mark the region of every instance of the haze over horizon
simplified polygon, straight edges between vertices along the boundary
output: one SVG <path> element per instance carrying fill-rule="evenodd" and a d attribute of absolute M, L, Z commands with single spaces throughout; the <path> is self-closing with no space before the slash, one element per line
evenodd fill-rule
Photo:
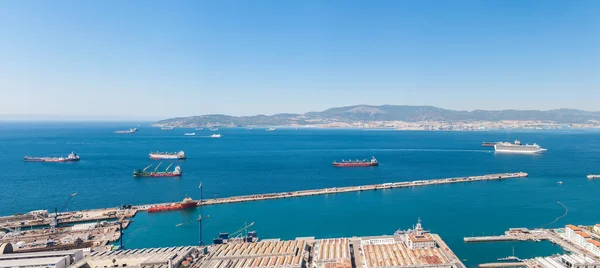
<path fill-rule="evenodd" d="M 0 33 L 8 42 L 0 42 L 0 116 L 35 115 L 87 118 L 154 119 L 207 114 L 245 115 L 311 112 L 336 107 L 363 104 L 429 105 L 452 110 L 548 110 L 564 108 L 598 111 L 597 101 L 600 97 L 600 12 L 600 1 L 433 1 L 267 1 L 253 2 L 235 1 L 114 1 L 82 2 L 0 1 Z"/>

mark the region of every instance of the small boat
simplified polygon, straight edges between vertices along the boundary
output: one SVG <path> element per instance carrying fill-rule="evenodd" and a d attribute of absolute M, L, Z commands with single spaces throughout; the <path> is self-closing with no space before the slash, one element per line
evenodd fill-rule
<path fill-rule="evenodd" d="M 116 134 L 130 134 L 134 133 L 139 129 L 135 128 L 130 128 L 132 129 L 124 130 L 117 130 L 113 132 Z"/>
<path fill-rule="evenodd" d="M 148 213 L 161 212 L 168 211 L 181 210 L 191 208 L 193 208 L 197 206 L 197 202 L 193 200 L 189 197 L 185 197 L 182 202 L 169 204 L 167 205 L 159 205 L 150 207 L 147 211 Z"/>
<path fill-rule="evenodd" d="M 150 159 L 180 159 L 178 160 L 186 159 L 186 156 L 183 150 L 182 150 L 178 152 L 169 153 L 171 152 L 151 152 L 149 155 Z"/>
<path fill-rule="evenodd" d="M 272 127 L 270 128 L 269 128 L 265 131 L 274 131 L 277 129 Z"/>
<path fill-rule="evenodd" d="M 25 162 L 73 162 L 78 161 L 81 159 L 80 158 L 76 153 L 72 152 L 66 157 L 35 157 L 25 156 L 24 159 Z"/>
<path fill-rule="evenodd" d="M 185 136 L 194 136 L 197 134 L 194 132 L 190 133 L 184 133 Z"/>
<path fill-rule="evenodd" d="M 182 175 L 182 172 L 180 166 L 176 166 L 174 170 L 169 172 L 169 168 L 174 164 L 172 163 L 170 164 L 165 171 L 157 171 L 159 166 L 163 163 L 159 163 L 154 170 L 154 171 L 147 172 L 146 170 L 152 166 L 152 164 L 148 166 L 142 170 L 138 169 L 139 170 L 134 170 L 133 175 L 135 177 L 177 177 Z"/>
<path fill-rule="evenodd" d="M 588 177 L 586 178 L 591 179 L 596 179 L 600 178 L 600 174 L 590 174 L 586 176 Z"/>
<path fill-rule="evenodd" d="M 216 127 L 210 127 L 209 130 L 212 131 L 218 131 L 218 128 Z"/>
<path fill-rule="evenodd" d="M 558 181 L 557 184 L 559 184 L 559 185 L 564 183 L 562 182 L 564 181 Z"/>
<path fill-rule="evenodd" d="M 520 259 L 519 258 L 515 256 L 514 252 L 514 248 L 513 246 L 512 253 L 514 253 L 510 256 L 508 256 L 503 258 L 499 258 L 496 260 L 503 261 L 514 261 L 512 260 L 520 261 Z"/>
<path fill-rule="evenodd" d="M 341 160 L 343 161 L 339 162 L 334 161 L 333 164 L 334 167 L 361 167 L 374 166 L 378 166 L 379 164 L 375 157 L 372 157 L 371 161 L 365 159 L 361 161 L 357 160 L 355 161 L 350 160 L 350 161 Z"/>
<path fill-rule="evenodd" d="M 208 137 L 212 138 L 220 138 L 223 136 L 220 134 L 213 134 Z"/>

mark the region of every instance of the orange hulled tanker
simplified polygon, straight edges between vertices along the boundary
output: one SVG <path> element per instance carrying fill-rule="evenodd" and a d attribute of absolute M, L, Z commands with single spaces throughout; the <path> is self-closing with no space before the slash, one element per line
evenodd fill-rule
<path fill-rule="evenodd" d="M 151 207 L 147 210 L 148 213 L 161 212 L 168 211 L 181 210 L 195 207 L 197 206 L 197 202 L 193 200 L 189 197 L 185 197 L 182 202 L 169 204 L 167 205 L 159 205 Z"/>

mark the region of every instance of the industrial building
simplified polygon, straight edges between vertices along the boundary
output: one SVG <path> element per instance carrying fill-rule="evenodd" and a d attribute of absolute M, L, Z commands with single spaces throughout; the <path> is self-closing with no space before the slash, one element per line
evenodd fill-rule
<path fill-rule="evenodd" d="M 349 240 L 345 238 L 338 238 L 336 239 L 324 239 L 318 240 L 314 243 L 312 255 L 313 259 L 312 258 L 313 268 L 351 268 L 352 266 L 350 250 L 349 244 Z"/>
<path fill-rule="evenodd" d="M 538 257 L 530 261 L 528 267 L 550 268 L 600 268 L 600 262 L 594 259 L 587 256 L 579 255 L 566 255 L 547 257 Z"/>
<path fill-rule="evenodd" d="M 305 263 L 308 256 L 306 240 L 297 239 L 289 241 L 270 240 L 253 243 L 243 242 L 245 243 L 235 243 L 216 245 L 212 247 L 202 267 L 212 268 L 239 267 L 258 267 L 281 268 L 301 268 Z"/>
<path fill-rule="evenodd" d="M 80 260 L 83 258 L 83 252 L 80 248 L 79 250 L 61 251 L 52 251 L 29 253 L 8 253 L 0 255 L 0 267 L 10 267 L 14 268 L 23 267 L 49 267 L 62 268 L 67 267 Z"/>
<path fill-rule="evenodd" d="M 143 267 L 178 267 L 185 261 L 188 256 L 197 251 L 197 247 L 187 246 L 182 246 L 180 247 L 172 247 L 154 248 L 140 249 L 120 250 L 97 252 L 93 252 L 87 257 L 74 264 L 72 267 Z"/>

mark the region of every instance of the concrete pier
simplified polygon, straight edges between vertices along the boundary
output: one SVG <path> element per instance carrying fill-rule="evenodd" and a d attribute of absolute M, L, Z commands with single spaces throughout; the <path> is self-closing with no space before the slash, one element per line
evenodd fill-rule
<path fill-rule="evenodd" d="M 422 180 L 376 184 L 358 186 L 336 187 L 319 189 L 295 191 L 288 192 L 274 193 L 259 194 L 209 199 L 204 199 L 199 206 L 206 205 L 213 205 L 231 203 L 255 201 L 284 198 L 300 197 L 307 196 L 330 194 L 352 192 L 389 189 L 396 188 L 403 188 L 424 186 L 444 184 L 471 182 L 479 181 L 500 180 L 514 178 L 521 178 L 529 176 L 524 172 L 519 172 L 515 173 L 489 174 L 488 175 L 450 178 L 427 180 Z M 163 204 L 152 204 L 150 205 L 134 206 L 139 210 L 145 210 L 152 206 Z"/>

